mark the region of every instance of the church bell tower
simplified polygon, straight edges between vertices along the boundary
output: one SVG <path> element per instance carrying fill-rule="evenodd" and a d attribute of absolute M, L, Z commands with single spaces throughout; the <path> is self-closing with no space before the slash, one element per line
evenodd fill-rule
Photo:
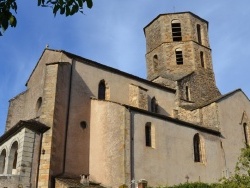
<path fill-rule="evenodd" d="M 178 13 L 162 14 L 158 16 L 145 27 L 144 31 L 146 38 L 146 51 L 147 73 L 147 79 L 160 84 L 177 89 L 182 106 L 194 108 L 221 95 L 216 86 L 215 81 L 212 63 L 211 52 L 208 36 L 208 22 L 205 20 L 190 12 L 182 12 Z"/>

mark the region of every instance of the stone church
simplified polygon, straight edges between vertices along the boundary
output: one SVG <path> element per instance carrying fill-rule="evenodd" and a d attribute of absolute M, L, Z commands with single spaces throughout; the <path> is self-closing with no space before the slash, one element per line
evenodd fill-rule
<path fill-rule="evenodd" d="M 248 98 L 241 89 L 222 95 L 216 85 L 208 36 L 208 22 L 191 12 L 160 14 L 145 27 L 147 79 L 143 79 L 138 77 L 84 58 L 62 50 L 45 49 L 42 54 L 26 83 L 27 89 L 10 100 L 5 132 L 0 138 L 0 187 L 13 188 L 22 187 L 52 188 L 81 187 L 80 174 L 84 183 L 94 184 L 105 187 L 119 187 L 123 185 L 134 186 L 140 181 L 147 181 L 149 186 L 170 185 L 181 183 L 199 181 L 211 183 L 216 182 L 223 177 L 228 177 L 234 172 L 234 168 L 241 149 L 250 143 L 250 103 Z"/>

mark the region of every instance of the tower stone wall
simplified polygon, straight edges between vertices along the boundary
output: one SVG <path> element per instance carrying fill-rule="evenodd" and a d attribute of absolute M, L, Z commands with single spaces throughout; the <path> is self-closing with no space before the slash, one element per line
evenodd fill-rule
<path fill-rule="evenodd" d="M 168 74 L 177 73 L 185 73 L 196 70 L 200 65 L 200 57 L 199 52 L 203 50 L 205 64 L 205 68 L 212 71 L 211 53 L 208 36 L 208 22 L 191 13 L 187 12 L 185 13 L 168 14 L 160 15 L 144 28 L 146 39 L 146 55 L 148 79 L 151 80 L 158 76 L 162 74 L 162 70 L 163 71 Z M 181 41 L 173 41 L 172 30 L 172 22 L 176 20 L 180 21 L 181 33 Z M 175 61 L 175 50 L 181 47 L 183 54 L 183 65 L 177 65 Z M 159 69 L 155 68 L 154 56 L 157 55 L 158 59 L 158 68 Z M 197 25 L 201 26 L 200 27 L 200 36 L 201 40 L 199 41 L 197 32 Z"/>
<path fill-rule="evenodd" d="M 160 84 L 176 88 L 179 94 L 178 99 L 182 102 L 178 103 L 185 108 L 194 108 L 210 100 L 220 96 L 220 93 L 216 86 L 213 69 L 211 53 L 208 36 L 208 22 L 192 13 L 188 12 L 181 13 L 163 14 L 157 17 L 144 28 L 146 39 L 146 45 L 147 79 Z"/>

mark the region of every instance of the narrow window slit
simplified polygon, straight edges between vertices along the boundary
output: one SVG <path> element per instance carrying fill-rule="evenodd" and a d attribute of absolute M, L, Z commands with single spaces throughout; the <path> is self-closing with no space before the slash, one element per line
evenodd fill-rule
<path fill-rule="evenodd" d="M 173 20 L 171 24 L 172 28 L 172 35 L 173 41 L 182 41 L 181 26 L 181 24 L 179 20 Z"/>
<path fill-rule="evenodd" d="M 176 55 L 176 64 L 178 65 L 182 65 L 183 63 L 183 59 L 182 50 L 180 49 L 176 49 L 175 53 Z"/>
<path fill-rule="evenodd" d="M 151 123 L 149 122 L 147 122 L 145 128 L 145 134 L 146 146 L 151 147 L 152 146 L 151 135 Z"/>

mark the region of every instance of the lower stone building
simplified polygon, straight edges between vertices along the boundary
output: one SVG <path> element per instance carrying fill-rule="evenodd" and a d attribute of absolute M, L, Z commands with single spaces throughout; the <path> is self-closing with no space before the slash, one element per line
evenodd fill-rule
<path fill-rule="evenodd" d="M 10 100 L 5 132 L 0 138 L 0 187 L 35 187 L 42 188 L 55 187 L 59 188 L 70 187 L 80 187 L 87 184 L 91 187 L 119 187 L 124 185 L 131 186 L 147 181 L 149 186 L 170 185 L 181 183 L 188 181 L 216 182 L 223 177 L 229 177 L 233 172 L 241 148 L 245 147 L 250 141 L 249 123 L 250 105 L 248 97 L 239 89 L 227 94 L 222 95 L 216 86 L 211 57 L 211 51 L 208 38 L 208 22 L 190 12 L 162 14 L 157 17 L 144 28 L 147 48 L 146 52 L 147 80 L 138 77 L 67 52 L 62 50 L 45 49 L 37 63 L 26 84 L 27 90 Z"/>

